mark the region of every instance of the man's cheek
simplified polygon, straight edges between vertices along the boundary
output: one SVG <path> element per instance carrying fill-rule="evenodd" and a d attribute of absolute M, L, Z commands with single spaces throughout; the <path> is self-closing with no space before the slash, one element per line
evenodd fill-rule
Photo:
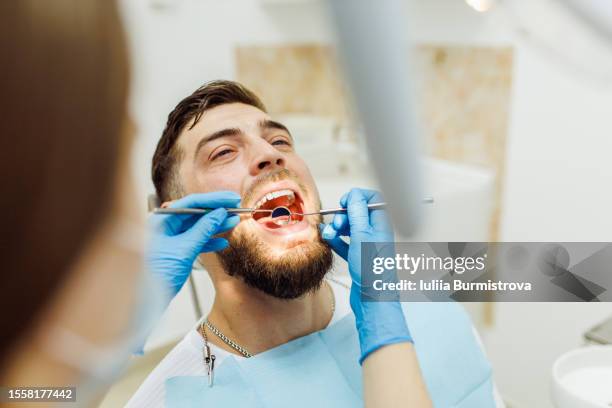
<path fill-rule="evenodd" d="M 240 221 L 237 226 L 227 233 L 230 238 L 234 237 L 243 236 L 254 235 L 256 226 L 254 221 L 251 216 L 242 216 Z"/>
<path fill-rule="evenodd" d="M 295 170 L 295 173 L 299 180 L 302 185 L 306 188 L 309 200 L 316 202 L 319 200 L 319 195 L 317 187 L 315 182 L 307 166 L 304 164 L 300 168 Z"/>
<path fill-rule="evenodd" d="M 220 169 L 201 171 L 197 178 L 198 189 L 202 192 L 227 191 L 233 191 L 240 195 L 242 194 L 241 181 L 245 178 L 241 175 L 245 172 L 241 169 L 235 169 L 231 167 Z"/>

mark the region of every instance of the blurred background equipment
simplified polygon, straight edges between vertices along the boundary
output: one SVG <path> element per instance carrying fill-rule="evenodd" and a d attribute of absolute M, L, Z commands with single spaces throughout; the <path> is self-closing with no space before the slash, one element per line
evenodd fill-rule
<path fill-rule="evenodd" d="M 612 349 L 611 345 L 606 346 L 600 345 L 586 347 L 570 351 L 564 354 L 555 361 L 552 370 L 552 397 L 556 407 L 561 408 L 606 408 L 612 406 Z"/>
<path fill-rule="evenodd" d="M 612 316 L 610 318 L 597 325 L 593 327 L 584 334 L 584 339 L 588 344 L 605 345 L 612 345 Z"/>

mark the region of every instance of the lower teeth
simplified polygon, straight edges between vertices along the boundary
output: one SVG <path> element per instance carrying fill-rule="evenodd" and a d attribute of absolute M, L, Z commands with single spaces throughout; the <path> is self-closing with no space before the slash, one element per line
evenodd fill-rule
<path fill-rule="evenodd" d="M 297 222 L 296 220 L 292 220 L 291 217 L 286 218 L 288 219 L 277 219 L 273 220 L 274 223 L 280 226 L 282 226 L 296 223 Z"/>

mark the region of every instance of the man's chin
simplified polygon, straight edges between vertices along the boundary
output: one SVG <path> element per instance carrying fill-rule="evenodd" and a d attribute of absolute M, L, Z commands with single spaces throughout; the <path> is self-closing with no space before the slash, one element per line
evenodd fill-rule
<path fill-rule="evenodd" d="M 289 299 L 297 298 L 319 287 L 327 271 L 331 268 L 333 257 L 329 248 L 321 239 L 318 230 L 314 225 L 310 224 L 301 230 L 286 234 L 271 234 L 255 225 L 244 226 L 239 225 L 229 237 L 230 247 L 217 254 L 228 274 L 242 279 L 246 284 L 262 291 L 267 294 L 278 298 Z"/>

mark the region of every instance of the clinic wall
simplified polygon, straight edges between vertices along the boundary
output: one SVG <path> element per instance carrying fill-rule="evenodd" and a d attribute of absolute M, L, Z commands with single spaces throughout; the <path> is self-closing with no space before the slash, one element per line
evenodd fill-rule
<path fill-rule="evenodd" d="M 612 191 L 609 187 L 612 175 L 611 144 L 612 92 L 575 79 L 520 39 L 493 16 L 478 15 L 458 0 L 414 1 L 408 2 L 408 9 L 422 17 L 412 21 L 410 28 L 417 41 L 428 43 L 513 46 L 514 50 L 514 70 L 504 195 L 502 201 L 501 240 L 608 241 L 612 238 L 612 219 L 609 215 L 612 202 Z M 234 46 L 248 44 L 329 43 L 330 34 L 316 2 L 289 6 L 263 7 L 257 0 L 177 0 L 174 6 L 153 8 L 148 0 L 123 0 L 134 54 L 134 75 L 132 109 L 138 128 L 134 160 L 134 173 L 144 208 L 146 195 L 152 188 L 149 179 L 150 158 L 168 113 L 177 101 L 209 78 L 235 77 Z M 580 336 L 585 329 L 612 312 L 607 305 L 567 305 L 501 304 L 496 306 L 496 325 L 483 335 L 503 394 L 520 407 L 549 407 L 548 376 L 550 365 L 557 354 L 580 344 Z"/>
<path fill-rule="evenodd" d="M 566 68 L 560 66 L 520 36 L 495 12 L 483 16 L 467 8 L 459 1 L 429 1 L 411 5 L 421 17 L 412 31 L 417 40 L 445 43 L 511 45 L 514 49 L 514 65 L 511 116 L 507 149 L 500 240 L 505 241 L 609 241 L 612 237 L 612 217 L 608 216 L 612 201 L 612 190 L 606 187 L 612 178 L 612 163 L 609 159 L 612 148 L 611 131 L 612 89 L 607 89 L 584 78 L 578 78 Z M 612 306 L 605 304 L 497 304 L 495 308 L 495 326 L 483 333 L 488 352 L 494 367 L 497 382 L 506 399 L 518 407 L 552 407 L 549 397 L 550 367 L 557 356 L 568 350 L 582 345 L 581 335 L 590 327 L 612 314 Z M 437 20 L 439 24 L 427 24 Z"/>

